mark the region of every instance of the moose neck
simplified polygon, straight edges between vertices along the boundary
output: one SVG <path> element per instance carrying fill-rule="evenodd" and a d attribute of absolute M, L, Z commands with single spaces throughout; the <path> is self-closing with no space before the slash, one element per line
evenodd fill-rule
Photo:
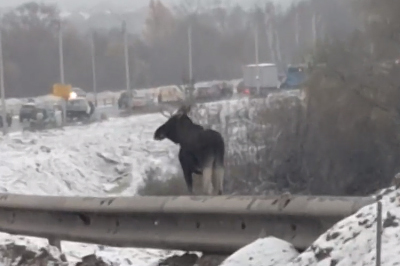
<path fill-rule="evenodd" d="M 202 131 L 204 130 L 202 126 L 195 124 L 188 118 L 180 122 L 176 132 L 176 137 L 175 141 L 171 140 L 181 145 L 181 147 L 190 149 L 191 148 L 197 146 L 198 138 L 198 134 Z"/>

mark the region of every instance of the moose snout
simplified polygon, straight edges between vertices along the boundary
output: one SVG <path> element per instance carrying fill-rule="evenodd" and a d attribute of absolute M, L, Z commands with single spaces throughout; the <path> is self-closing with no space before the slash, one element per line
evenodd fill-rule
<path fill-rule="evenodd" d="M 154 135 L 153 139 L 154 137 L 154 141 L 155 140 L 159 141 L 164 139 L 165 137 L 165 135 L 161 133 L 156 132 Z"/>

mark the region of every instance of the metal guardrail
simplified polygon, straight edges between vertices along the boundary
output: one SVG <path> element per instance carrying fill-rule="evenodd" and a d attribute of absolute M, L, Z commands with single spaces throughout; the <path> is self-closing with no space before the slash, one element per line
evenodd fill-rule
<path fill-rule="evenodd" d="M 35 196 L 0 194 L 0 230 L 8 233 L 40 237 L 51 239 L 93 243 L 121 247 L 134 247 L 196 251 L 212 253 L 231 253 L 261 236 L 271 235 L 290 242 L 298 249 L 305 249 L 321 234 L 335 223 L 366 205 L 374 202 L 373 198 L 346 197 L 268 196 L 262 197 L 240 196 L 229 196 L 207 197 L 203 196 L 187 197 L 141 197 L 93 198 Z"/>

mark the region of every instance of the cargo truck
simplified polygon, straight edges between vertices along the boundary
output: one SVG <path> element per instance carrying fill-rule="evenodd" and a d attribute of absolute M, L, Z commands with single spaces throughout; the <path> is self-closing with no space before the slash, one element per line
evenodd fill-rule
<path fill-rule="evenodd" d="M 250 64 L 243 67 L 243 78 L 244 86 L 248 92 L 252 95 L 257 95 L 258 85 L 259 85 L 261 95 L 266 95 L 271 92 L 277 90 L 279 86 L 278 72 L 276 64 L 266 63 L 260 64 Z"/>

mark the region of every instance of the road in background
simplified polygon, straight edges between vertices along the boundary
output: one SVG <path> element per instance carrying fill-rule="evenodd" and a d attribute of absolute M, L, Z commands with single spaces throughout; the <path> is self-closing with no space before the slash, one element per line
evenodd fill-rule
<path fill-rule="evenodd" d="M 96 109 L 94 116 L 96 120 L 100 120 L 102 114 L 109 118 L 115 117 L 119 117 L 119 111 L 117 106 L 113 106 L 110 105 L 106 106 L 101 106 L 97 108 Z M 14 115 L 11 127 L 9 128 L 9 132 L 15 132 L 22 131 L 24 126 L 20 123 L 19 119 L 19 115 Z"/>

